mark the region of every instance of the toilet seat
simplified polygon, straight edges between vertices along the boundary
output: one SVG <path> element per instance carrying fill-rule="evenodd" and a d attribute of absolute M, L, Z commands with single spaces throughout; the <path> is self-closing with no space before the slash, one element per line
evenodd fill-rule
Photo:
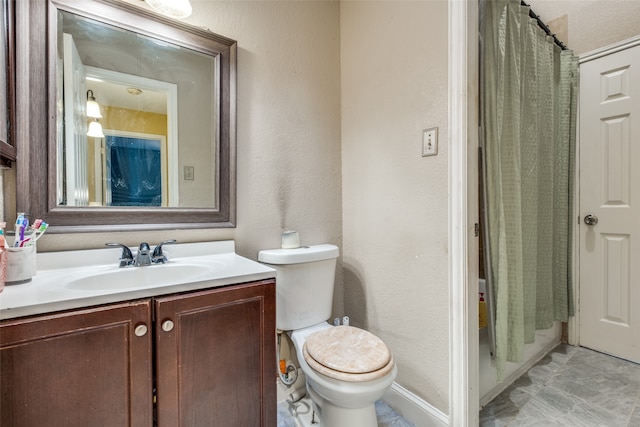
<path fill-rule="evenodd" d="M 329 328 L 312 333 L 307 338 L 303 347 L 303 355 L 308 365 L 317 372 L 332 378 L 343 381 L 352 382 L 370 381 L 384 376 L 393 369 L 394 361 L 387 347 L 383 341 L 372 333 L 355 327 L 343 325 Z"/>

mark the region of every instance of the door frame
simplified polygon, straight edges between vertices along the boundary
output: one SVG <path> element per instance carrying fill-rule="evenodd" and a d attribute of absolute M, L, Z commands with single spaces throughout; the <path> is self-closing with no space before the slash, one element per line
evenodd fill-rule
<path fill-rule="evenodd" d="M 464 427 L 478 426 L 479 416 L 479 349 L 477 321 L 478 317 L 478 239 L 475 233 L 475 226 L 478 222 L 478 121 L 479 99 L 478 53 L 479 45 L 479 2 L 472 0 L 448 0 L 448 7 L 448 90 L 448 104 L 449 161 L 448 168 L 449 202 L 449 397 L 449 426 Z"/>
<path fill-rule="evenodd" d="M 176 191 L 169 191 L 167 203 L 169 207 L 179 207 L 179 193 L 178 189 L 180 180 L 179 175 L 178 125 L 178 88 L 177 84 L 119 72 L 90 66 L 85 66 L 87 77 L 105 81 L 127 87 L 131 86 L 156 92 L 164 93 L 166 96 L 167 126 L 166 139 L 166 154 L 167 160 L 166 171 L 169 188 L 174 187 Z"/>
<path fill-rule="evenodd" d="M 171 185 L 169 178 L 169 151 L 167 139 L 165 135 L 143 133 L 137 132 L 123 131 L 112 129 L 104 129 L 103 132 L 105 134 L 104 143 L 105 154 L 103 159 L 101 152 L 96 152 L 94 161 L 101 161 L 101 178 L 103 203 L 108 205 L 111 201 L 111 197 L 106 195 L 111 192 L 106 187 L 106 176 L 111 173 L 106 166 L 106 161 L 109 156 L 107 148 L 107 137 L 123 137 L 136 139 L 155 140 L 160 141 L 161 155 L 161 185 L 162 207 L 178 206 L 179 194 L 178 185 Z M 177 164 L 177 160 L 173 163 Z"/>
<path fill-rule="evenodd" d="M 574 246 L 573 250 L 574 260 L 573 266 L 574 272 L 574 282 L 573 287 L 575 314 L 568 322 L 568 343 L 572 345 L 580 345 L 580 308 L 579 304 L 580 290 L 580 234 L 578 228 L 581 220 L 580 203 L 580 139 L 579 128 L 580 130 L 580 111 L 578 111 L 578 117 L 576 153 L 576 170 L 575 189 L 574 217 L 578 219 L 574 224 Z M 579 55 L 579 66 L 586 62 L 606 56 L 640 45 L 640 35 Z"/>

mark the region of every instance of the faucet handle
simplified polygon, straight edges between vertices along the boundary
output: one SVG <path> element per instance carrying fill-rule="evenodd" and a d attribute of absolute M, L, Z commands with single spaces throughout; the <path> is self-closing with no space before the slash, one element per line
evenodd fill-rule
<path fill-rule="evenodd" d="M 104 245 L 114 247 L 118 247 L 122 248 L 122 252 L 120 260 L 120 265 L 118 266 L 123 267 L 128 266 L 133 264 L 134 262 L 133 256 L 131 250 L 125 245 L 118 243 L 107 243 Z"/>
<path fill-rule="evenodd" d="M 152 255 L 152 262 L 157 263 L 163 263 L 167 261 L 167 259 L 165 255 L 162 250 L 162 246 L 166 244 L 171 244 L 176 243 L 176 239 L 169 239 L 171 240 L 166 240 L 158 244 L 154 249 Z"/>

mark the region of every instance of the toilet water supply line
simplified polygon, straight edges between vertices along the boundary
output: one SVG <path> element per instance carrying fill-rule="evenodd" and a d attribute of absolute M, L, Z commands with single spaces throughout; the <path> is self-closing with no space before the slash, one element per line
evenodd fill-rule
<path fill-rule="evenodd" d="M 291 361 L 286 361 L 280 358 L 281 338 L 283 331 L 279 330 L 277 332 L 277 344 L 276 348 L 278 365 L 278 369 L 277 369 L 279 377 L 282 383 L 286 385 L 287 388 L 290 388 L 295 382 L 297 380 L 298 374 L 297 368 L 295 366 Z"/>

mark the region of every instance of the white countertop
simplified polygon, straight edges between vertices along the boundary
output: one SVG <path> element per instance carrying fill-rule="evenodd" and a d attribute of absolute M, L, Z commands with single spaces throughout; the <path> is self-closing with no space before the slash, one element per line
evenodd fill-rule
<path fill-rule="evenodd" d="M 37 274 L 27 283 L 6 286 L 0 294 L 0 320 L 70 309 L 86 307 L 193 290 L 210 288 L 271 278 L 275 278 L 275 270 L 267 266 L 240 256 L 235 253 L 234 241 L 221 241 L 169 245 L 162 247 L 169 256 L 169 263 L 142 267 L 131 267 L 119 268 L 118 263 L 121 252 L 120 248 L 43 253 L 37 255 Z M 152 273 L 151 277 L 159 277 L 167 272 L 161 284 L 138 283 L 116 280 L 122 276 Z M 112 287 L 107 285 L 90 290 L 74 284 L 86 284 L 91 288 L 93 277 L 115 277 Z M 192 269 L 193 273 L 183 274 Z M 177 278 L 176 271 L 182 276 Z"/>

